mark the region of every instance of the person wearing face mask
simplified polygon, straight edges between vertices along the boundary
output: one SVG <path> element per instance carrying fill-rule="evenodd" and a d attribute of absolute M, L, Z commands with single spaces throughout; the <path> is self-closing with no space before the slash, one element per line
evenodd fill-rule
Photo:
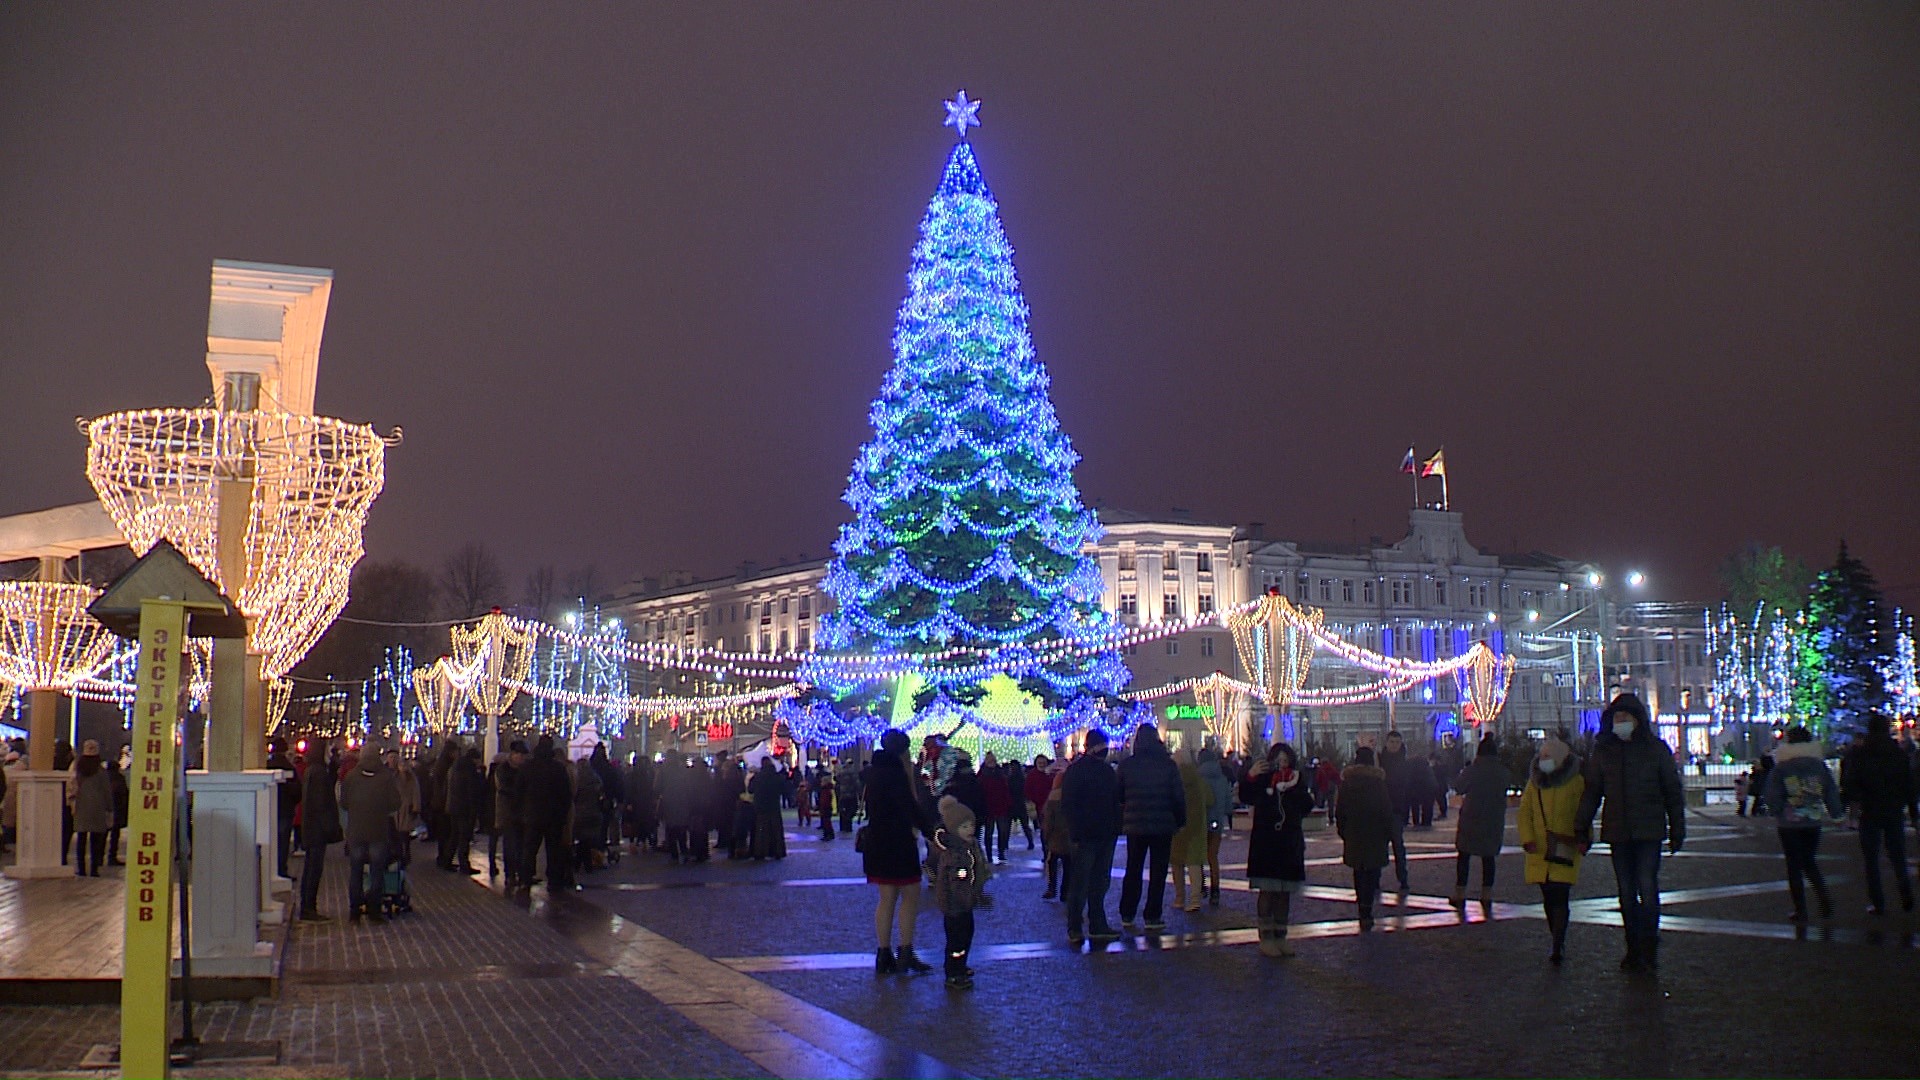
<path fill-rule="evenodd" d="M 1652 970 L 1657 967 L 1659 908 L 1659 868 L 1662 842 L 1677 854 L 1685 841 L 1685 796 L 1671 749 L 1652 730 L 1646 706 L 1632 693 L 1622 693 L 1606 706 L 1586 774 L 1586 785 L 1576 817 L 1580 834 L 1590 837 L 1593 816 L 1600 813 L 1603 839 L 1609 846 L 1617 884 L 1627 949 L 1620 966 L 1623 971 Z"/>
<path fill-rule="evenodd" d="M 1570 918 L 1570 893 L 1577 880 L 1586 845 L 1576 834 L 1579 828 L 1578 811 L 1586 789 L 1580 761 L 1565 741 L 1551 736 L 1543 742 L 1534 760 L 1518 814 L 1518 832 L 1525 855 L 1525 881 L 1539 886 L 1552 944 L 1548 959 L 1556 965 L 1562 962 L 1565 937 Z"/>

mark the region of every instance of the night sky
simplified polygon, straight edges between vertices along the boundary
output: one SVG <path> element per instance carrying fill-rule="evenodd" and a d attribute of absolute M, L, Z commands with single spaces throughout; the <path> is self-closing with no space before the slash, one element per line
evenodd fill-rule
<path fill-rule="evenodd" d="M 1037 345 L 1090 502 L 1266 525 L 1268 537 L 1345 541 L 1402 534 L 1411 485 L 1395 470 L 1407 445 L 1446 448 L 1455 507 L 1483 549 L 1540 549 L 1648 572 L 1655 597 L 1710 599 L 1717 562 L 1748 540 L 1774 543 L 1823 566 L 1843 536 L 1902 602 L 1920 605 L 1920 424 L 1920 8 L 1912 5 L 886 5 L 9 5 L 0 8 L 0 514 L 91 498 L 75 416 L 203 400 L 208 268 L 214 257 L 331 267 L 336 275 L 316 395 L 320 412 L 406 430 L 367 533 L 371 556 L 433 564 L 469 538 L 496 549 L 515 583 L 535 564 L 598 565 L 603 579 L 825 553 L 848 510 L 838 500 L 882 373 L 916 228 L 953 138 L 940 103 L 961 87 L 984 102 L 973 140 L 1017 254 Z"/>

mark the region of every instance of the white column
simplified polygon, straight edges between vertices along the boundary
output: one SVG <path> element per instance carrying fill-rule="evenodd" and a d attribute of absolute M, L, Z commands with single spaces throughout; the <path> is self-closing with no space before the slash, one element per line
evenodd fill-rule
<path fill-rule="evenodd" d="M 73 873 L 73 868 L 61 863 L 61 825 L 67 774 L 59 771 L 8 770 L 7 777 L 10 787 L 8 797 L 14 800 L 17 813 L 16 859 L 7 869 L 7 876 L 19 879 L 43 878 Z"/>

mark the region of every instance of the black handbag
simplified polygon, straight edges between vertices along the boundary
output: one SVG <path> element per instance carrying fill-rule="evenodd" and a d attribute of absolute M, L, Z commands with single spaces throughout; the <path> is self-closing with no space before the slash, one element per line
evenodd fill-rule
<path fill-rule="evenodd" d="M 858 853 L 865 853 L 867 849 L 867 842 L 870 825 L 861 825 L 855 833 L 854 838 L 854 850 Z"/>

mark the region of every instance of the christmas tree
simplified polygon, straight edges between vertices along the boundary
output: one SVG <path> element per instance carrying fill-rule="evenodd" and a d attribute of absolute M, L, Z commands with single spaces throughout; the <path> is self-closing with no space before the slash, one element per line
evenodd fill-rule
<path fill-rule="evenodd" d="M 1802 672 L 1806 714 L 1815 719 L 1827 717 L 1829 736 L 1845 740 L 1864 735 L 1869 715 L 1886 708 L 1887 700 L 1883 671 L 1892 656 L 1893 634 L 1873 576 L 1859 560 L 1851 556 L 1843 543 L 1833 566 L 1819 575 L 1812 588 L 1806 611 L 1808 636 L 1815 655 L 1811 671 Z"/>
<path fill-rule="evenodd" d="M 893 339 L 895 362 L 869 412 L 874 434 L 858 453 L 844 498 L 857 517 L 842 529 L 823 585 L 839 609 L 821 619 L 820 656 L 802 675 L 840 704 L 894 714 L 901 706 L 975 719 L 969 711 L 1009 677 L 1047 711 L 1082 710 L 1116 692 L 1130 677 L 1115 652 L 1090 645 L 1116 628 L 1098 603 L 1102 585 L 1097 563 L 1082 552 L 1101 532 L 1095 515 L 1082 505 L 1071 471 L 1078 458 L 1058 423 L 1028 330 L 1028 314 L 996 204 L 965 137 L 978 105 L 961 94 L 947 109 L 961 135 L 924 217 Z M 901 658 L 890 679 L 875 678 L 872 663 L 836 662 L 890 655 Z"/>

